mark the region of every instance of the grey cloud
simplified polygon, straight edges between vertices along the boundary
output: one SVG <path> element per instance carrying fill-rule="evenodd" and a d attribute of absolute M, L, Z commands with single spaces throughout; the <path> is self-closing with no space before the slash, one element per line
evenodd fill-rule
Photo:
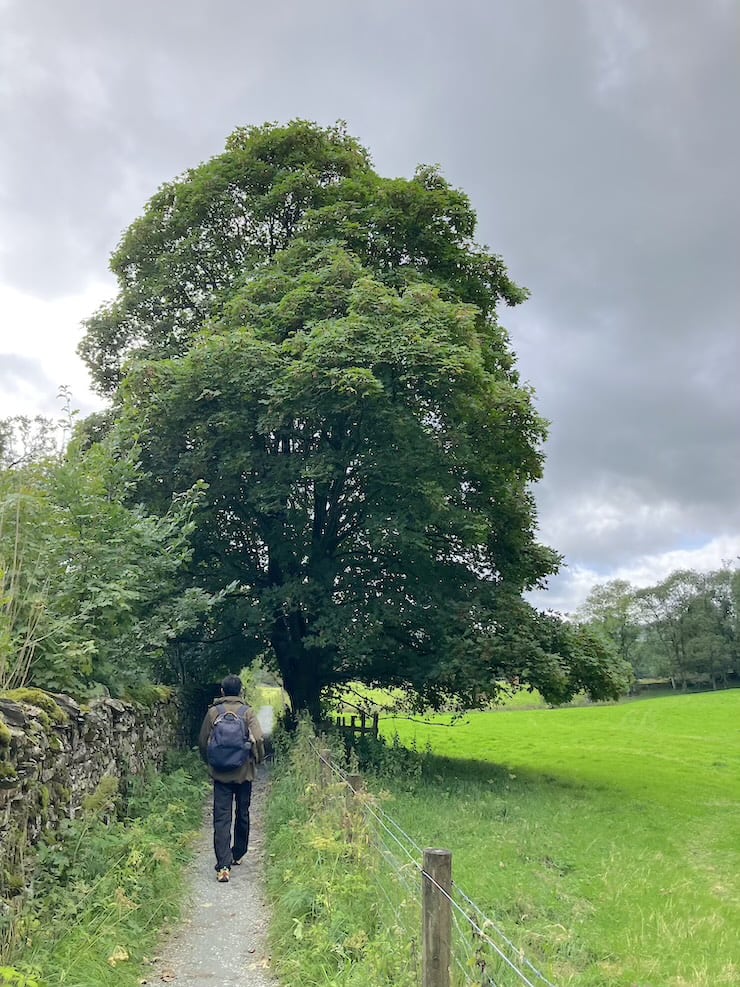
<path fill-rule="evenodd" d="M 60 395 L 60 391 L 65 382 L 51 376 L 47 367 L 43 365 L 41 358 L 32 358 L 14 353 L 0 352 L 0 419 L 20 413 L 33 415 L 37 414 L 56 419 L 63 413 L 63 400 Z M 70 395 L 72 407 L 83 417 L 101 408 L 101 401 L 82 396 L 72 386 Z"/>
<path fill-rule="evenodd" d="M 530 303 L 503 314 L 525 378 L 534 385 L 542 412 L 553 421 L 545 479 L 537 492 L 544 532 L 553 531 L 569 560 L 595 568 L 617 565 L 638 551 L 662 551 L 681 538 L 738 528 L 740 398 L 737 389 L 740 237 L 740 132 L 735 105 L 740 84 L 736 5 L 718 0 L 602 0 L 461 1 L 453 8 L 439 0 L 361 5 L 332 0 L 261 5 L 225 0 L 214 6 L 199 2 L 103 4 L 88 0 L 15 0 L 0 12 L 0 125 L 5 139 L 0 154 L 0 274 L 7 282 L 47 297 L 78 290 L 99 273 L 119 235 L 159 183 L 221 149 L 225 135 L 237 124 L 302 116 L 327 122 L 343 116 L 385 174 L 409 174 L 417 162 L 439 162 L 449 178 L 468 192 L 480 215 L 480 239 L 504 255 L 514 278 L 533 289 Z M 612 527 L 583 524 L 584 510 L 615 517 Z"/>
<path fill-rule="evenodd" d="M 666 550 L 680 537 L 740 529 L 740 507 L 735 496 L 740 478 L 737 444 L 740 407 L 734 378 L 740 357 L 737 335 L 728 331 L 724 346 L 686 348 L 684 344 L 652 354 L 649 346 L 640 347 L 600 328 L 598 335 L 571 335 L 566 345 L 533 354 L 523 347 L 525 357 L 539 366 L 538 404 L 552 421 L 545 478 L 537 494 L 544 531 L 556 531 L 556 546 L 573 561 L 593 566 L 624 563 L 632 554 Z M 589 522 L 598 505 L 621 510 L 621 524 L 597 535 Z M 546 339 L 558 331 L 554 324 L 542 331 Z M 652 513 L 640 513 L 637 505 L 653 505 Z M 549 355 L 548 367 L 540 361 Z"/>
<path fill-rule="evenodd" d="M 404 23 L 388 2 L 370 16 L 339 2 L 264 8 L 238 2 L 222 3 L 218 18 L 201 2 L 179 3 L 175 17 L 170 5 L 138 2 L 115 6 L 75 1 L 61 6 L 49 1 L 33 5 L 15 3 L 4 16 L 3 70 L 6 94 L 0 116 L 6 143 L 0 166 L 4 186 L 13 190 L 3 201 L 4 229 L 13 231 L 13 250 L 4 243 L 3 274 L 13 284 L 57 294 L 74 287 L 108 254 L 120 231 L 140 211 L 143 198 L 178 171 L 220 150 L 227 133 L 238 124 L 302 115 L 328 120 L 347 115 L 377 151 L 371 130 L 394 133 L 394 114 L 400 113 L 395 136 L 399 139 L 414 98 L 404 95 L 406 71 L 387 71 L 387 60 L 401 69 L 404 54 L 422 52 L 406 47 L 414 33 L 413 21 Z M 40 266 L 47 272 L 42 286 L 34 276 Z M 133 187 L 129 180 L 132 166 L 140 177 Z"/>
<path fill-rule="evenodd" d="M 16 390 L 23 386 L 28 385 L 39 390 L 48 389 L 51 385 L 48 377 L 39 361 L 12 353 L 0 353 L 0 387 L 9 390 Z"/>

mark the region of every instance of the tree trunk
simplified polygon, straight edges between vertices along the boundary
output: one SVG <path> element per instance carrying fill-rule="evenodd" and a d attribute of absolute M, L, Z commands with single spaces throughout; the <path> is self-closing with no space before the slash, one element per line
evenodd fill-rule
<path fill-rule="evenodd" d="M 306 683 L 294 681 L 290 682 L 286 681 L 285 687 L 290 699 L 292 713 L 295 718 L 300 713 L 308 713 L 314 723 L 318 724 L 322 718 L 322 711 L 320 698 L 321 688 L 306 687 Z"/>
<path fill-rule="evenodd" d="M 321 705 L 320 701 L 322 686 L 315 654 L 311 650 L 304 648 L 301 615 L 297 612 L 289 615 L 280 614 L 275 621 L 271 637 L 271 642 L 276 655 L 284 687 L 288 694 L 294 720 L 300 712 L 308 712 L 315 724 L 321 720 Z"/>

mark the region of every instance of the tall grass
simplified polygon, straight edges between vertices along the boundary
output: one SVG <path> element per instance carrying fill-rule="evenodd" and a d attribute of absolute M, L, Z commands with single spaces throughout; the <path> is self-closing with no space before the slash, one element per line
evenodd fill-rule
<path fill-rule="evenodd" d="M 28 678 L 37 646 L 42 639 L 48 585 L 41 574 L 38 560 L 27 557 L 27 547 L 24 536 L 24 518 L 22 506 L 26 497 L 19 488 L 12 496 L 3 496 L 0 488 L 0 689 L 9 689 L 24 686 Z"/>
<path fill-rule="evenodd" d="M 303 723 L 293 744 L 277 738 L 278 764 L 272 783 L 267 815 L 268 847 L 267 885 L 273 908 L 271 935 L 274 968 L 283 983 L 311 987 L 414 987 L 418 982 L 418 895 L 409 895 L 389 882 L 380 858 L 363 823 L 362 813 L 348 803 L 341 782 L 322 787 L 311 729 Z"/>

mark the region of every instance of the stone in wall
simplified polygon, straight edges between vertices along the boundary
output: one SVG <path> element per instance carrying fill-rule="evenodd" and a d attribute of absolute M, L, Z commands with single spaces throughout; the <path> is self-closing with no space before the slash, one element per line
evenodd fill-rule
<path fill-rule="evenodd" d="M 0 890 L 4 894 L 21 872 L 24 852 L 36 843 L 44 830 L 55 828 L 63 818 L 73 818 L 81 809 L 85 797 L 93 793 L 104 776 L 114 776 L 125 791 L 128 779 L 150 767 L 161 769 L 167 751 L 182 745 L 179 706 L 175 700 L 162 701 L 147 709 L 110 698 L 95 699 L 85 710 L 68 696 L 44 694 L 44 704 L 55 716 L 31 702 L 18 702 L 0 698 Z M 54 699 L 55 707 L 49 707 L 49 698 Z"/>

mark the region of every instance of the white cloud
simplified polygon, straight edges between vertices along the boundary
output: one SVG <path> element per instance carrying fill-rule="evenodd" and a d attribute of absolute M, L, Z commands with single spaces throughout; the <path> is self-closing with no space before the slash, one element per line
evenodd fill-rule
<path fill-rule="evenodd" d="M 92 391 L 87 370 L 76 354 L 76 348 L 83 334 L 81 321 L 92 313 L 113 291 L 111 284 L 99 281 L 89 285 L 84 292 L 50 301 L 42 300 L 0 284 L 0 368 L 4 385 L 0 394 L 0 417 L 22 414 L 54 414 L 60 409 L 56 394 L 62 385 L 68 386 L 72 391 L 73 406 L 86 413 L 103 406 L 103 401 Z"/>
<path fill-rule="evenodd" d="M 638 491 L 616 483 L 610 490 L 607 484 L 596 481 L 593 490 L 579 496 L 574 496 L 570 504 L 560 505 L 557 511 L 549 512 L 542 525 L 545 542 L 563 546 L 571 544 L 576 540 L 581 544 L 586 543 L 592 551 L 597 548 L 603 551 L 611 548 L 613 542 L 628 539 L 632 542 L 649 540 L 659 533 L 667 533 L 672 539 L 679 535 L 686 518 L 678 502 L 657 499 L 650 502 L 641 499 Z"/>
<path fill-rule="evenodd" d="M 565 566 L 560 574 L 550 581 L 550 590 L 530 594 L 529 599 L 538 608 L 555 610 L 565 613 L 573 613 L 584 601 L 588 594 L 595 585 L 616 579 L 625 580 L 637 588 L 655 585 L 676 570 L 688 569 L 701 572 L 706 572 L 718 569 L 726 562 L 732 562 L 740 558 L 740 534 L 721 534 L 697 547 L 675 549 L 658 553 L 638 556 L 627 564 L 619 566 L 608 572 L 600 572 L 581 565 Z"/>

